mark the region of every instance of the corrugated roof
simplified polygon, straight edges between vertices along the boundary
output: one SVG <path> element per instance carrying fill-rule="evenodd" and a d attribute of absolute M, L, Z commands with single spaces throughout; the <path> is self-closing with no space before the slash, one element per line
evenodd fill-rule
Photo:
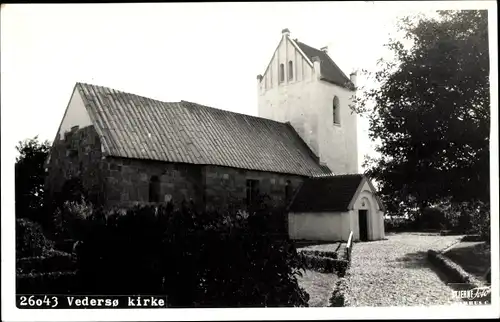
<path fill-rule="evenodd" d="M 185 163 L 218 165 L 244 169 L 312 176 L 331 172 L 328 168 L 319 164 L 317 158 L 295 131 L 291 125 L 262 118 L 217 109 L 186 101 L 168 103 L 100 86 L 82 83 L 77 83 L 77 88 L 83 99 L 92 121 L 102 140 L 105 153 L 111 156 Z"/>
<path fill-rule="evenodd" d="M 308 58 L 312 61 L 314 57 L 318 57 L 321 61 L 320 65 L 320 69 L 321 75 L 326 81 L 333 83 L 337 85 L 351 90 L 354 89 L 354 84 L 350 80 L 335 63 L 328 54 L 322 51 L 295 40 L 296 43 Z"/>
<path fill-rule="evenodd" d="M 304 181 L 291 203 L 289 209 L 290 212 L 336 212 L 347 211 L 349 204 L 362 181 L 364 177 L 362 174 L 349 174 L 343 175 L 309 178 Z"/>

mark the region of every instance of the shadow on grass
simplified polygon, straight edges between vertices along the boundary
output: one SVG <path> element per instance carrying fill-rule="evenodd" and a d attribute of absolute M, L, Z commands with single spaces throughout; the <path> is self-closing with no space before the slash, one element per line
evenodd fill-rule
<path fill-rule="evenodd" d="M 462 267 L 467 272 L 478 278 L 483 279 L 491 266 L 491 254 L 490 249 L 485 242 L 462 242 L 445 252 L 443 255 L 447 257 Z"/>
<path fill-rule="evenodd" d="M 406 254 L 402 257 L 395 259 L 394 262 L 401 264 L 404 268 L 417 269 L 430 266 L 430 264 L 427 260 L 427 252 L 421 251 L 413 253 L 408 253 Z"/>
<path fill-rule="evenodd" d="M 429 266 L 436 274 L 443 283 L 444 283 L 454 291 L 468 291 L 474 288 L 474 286 L 470 284 L 466 283 L 458 283 L 454 281 L 448 276 L 441 271 L 437 266 L 429 262 Z M 479 298 L 475 300 L 485 301 L 491 303 L 491 293 L 489 293 L 488 296 Z M 471 300 L 472 299 L 462 298 L 462 302 L 467 302 Z"/>

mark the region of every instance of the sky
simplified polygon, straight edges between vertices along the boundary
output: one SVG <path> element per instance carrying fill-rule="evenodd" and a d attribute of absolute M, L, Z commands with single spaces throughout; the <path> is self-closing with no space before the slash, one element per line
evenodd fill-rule
<path fill-rule="evenodd" d="M 354 70 L 366 69 L 375 72 L 377 60 L 381 57 L 390 58 L 384 46 L 391 35 L 395 35 L 395 23 L 398 17 L 420 12 L 430 13 L 436 8 L 450 8 L 450 1 L 443 5 L 436 1 L 426 5 L 421 2 L 381 2 L 359 1 L 355 2 L 186 3 L 112 4 L 8 4 L 1 7 L 1 91 L 2 129 L 10 128 L 1 134 L 7 136 L 7 148 L 13 149 L 19 141 L 38 135 L 41 140 L 53 140 L 63 116 L 75 83 L 84 82 L 108 87 L 164 101 L 187 100 L 222 109 L 257 116 L 257 75 L 263 73 L 281 37 L 281 29 L 288 28 L 291 32 L 291 37 L 317 48 L 328 46 L 330 56 L 348 76 Z M 361 118 L 358 125 L 358 145 L 360 166 L 365 154 L 373 155 L 373 145 L 368 138 L 368 122 Z M 363 79 L 357 81 L 363 85 Z"/>

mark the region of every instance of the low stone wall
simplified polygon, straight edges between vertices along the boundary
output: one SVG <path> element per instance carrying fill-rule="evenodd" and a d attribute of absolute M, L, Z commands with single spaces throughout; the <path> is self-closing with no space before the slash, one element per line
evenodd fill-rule
<path fill-rule="evenodd" d="M 303 250 L 299 250 L 300 253 L 304 255 L 315 256 L 326 257 L 334 259 L 337 259 L 338 257 L 338 256 L 337 252 L 331 252 L 315 250 L 309 250 L 305 249 Z"/>
<path fill-rule="evenodd" d="M 341 278 L 336 282 L 334 290 L 329 300 L 329 307 L 345 307 L 351 305 L 351 300 L 352 296 L 350 290 L 350 285 L 349 280 L 350 276 L 348 272 L 344 277 Z"/>
<path fill-rule="evenodd" d="M 353 241 L 353 232 L 351 232 L 349 236 L 345 251 L 343 255 L 344 259 L 347 263 L 344 273 L 336 283 L 336 284 L 331 297 L 329 301 L 331 307 L 343 307 L 350 306 L 352 296 L 350 290 L 350 275 L 349 270 L 351 262 L 352 257 Z"/>
<path fill-rule="evenodd" d="M 473 287 L 477 287 L 483 284 L 483 283 L 473 276 L 468 273 L 459 265 L 455 263 L 444 255 L 433 250 L 428 250 L 428 260 L 433 264 L 449 278 L 449 283 L 466 283 L 472 285 Z"/>
<path fill-rule="evenodd" d="M 349 265 L 348 261 L 341 259 L 335 259 L 330 257 L 309 255 L 301 253 L 300 255 L 305 267 L 308 269 L 314 270 L 323 273 L 333 273 L 337 274 L 337 276 L 341 277 L 345 276 L 347 270 Z"/>

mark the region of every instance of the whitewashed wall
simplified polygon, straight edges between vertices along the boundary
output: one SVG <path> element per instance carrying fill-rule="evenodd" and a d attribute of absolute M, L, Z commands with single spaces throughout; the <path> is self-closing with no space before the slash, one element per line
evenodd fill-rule
<path fill-rule="evenodd" d="M 82 98 L 75 86 L 75 88 L 71 98 L 60 126 L 58 134 L 59 134 L 61 139 L 64 139 L 64 133 L 70 131 L 73 126 L 79 126 L 80 129 L 93 124 L 86 109 Z"/>
<path fill-rule="evenodd" d="M 291 239 L 300 240 L 300 239 L 313 240 L 332 241 L 347 240 L 349 232 L 346 233 L 345 227 L 348 227 L 349 221 L 349 213 L 333 212 L 335 213 L 291 213 L 288 215 L 289 221 L 289 235 Z"/>
<path fill-rule="evenodd" d="M 358 210 L 363 209 L 368 210 L 368 240 L 379 240 L 385 238 L 384 226 L 383 217 L 383 212 L 380 208 L 367 182 L 365 182 L 353 206 L 354 210 L 351 213 L 351 228 L 353 231 L 355 240 L 359 240 L 359 235 Z"/>

